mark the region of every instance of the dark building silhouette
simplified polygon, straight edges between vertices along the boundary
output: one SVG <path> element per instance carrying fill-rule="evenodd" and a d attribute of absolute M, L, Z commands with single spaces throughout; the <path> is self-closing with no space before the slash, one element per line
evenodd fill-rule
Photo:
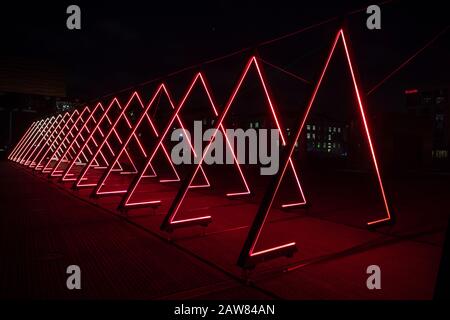
<path fill-rule="evenodd" d="M 423 146 L 424 158 L 427 164 L 434 169 L 449 169 L 449 154 L 450 134 L 449 113 L 450 109 L 449 98 L 449 85 L 424 87 L 405 90 L 407 112 L 414 117 L 427 124 L 426 127 L 427 132 L 423 132 L 421 139 Z"/>
<path fill-rule="evenodd" d="M 71 108 L 74 104 L 67 102 L 64 73 L 64 69 L 51 62 L 34 59 L 27 59 L 4 57 L 0 57 L 0 111 L 1 115 L 0 132 L 0 148 L 2 155 L 15 143 L 33 120 L 43 115 L 47 115 L 53 112 L 67 110 Z"/>

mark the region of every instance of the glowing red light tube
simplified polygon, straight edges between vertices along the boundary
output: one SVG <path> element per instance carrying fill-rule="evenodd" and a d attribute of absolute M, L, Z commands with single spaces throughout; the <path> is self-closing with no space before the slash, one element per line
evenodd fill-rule
<path fill-rule="evenodd" d="M 71 174 L 70 171 L 76 163 L 84 149 L 87 148 L 89 142 L 94 142 L 97 151 L 99 146 L 95 140 L 94 134 L 98 132 L 103 140 L 101 141 L 106 141 L 106 145 L 110 150 L 110 151 L 114 156 L 114 152 L 105 138 L 105 136 L 100 126 L 105 120 L 110 124 L 113 124 L 109 118 L 108 114 L 115 103 L 121 111 L 122 108 L 117 98 L 114 98 L 109 104 L 107 108 L 106 108 L 98 121 L 95 125 L 92 131 L 84 142 L 74 158 L 65 170 L 60 181 L 77 181 L 77 179 L 80 175 L 81 171 L 79 174 Z M 99 153 L 103 160 L 107 167 L 109 163 L 101 150 L 100 149 Z M 114 132 L 120 143 L 121 140 L 114 128 L 113 132 Z M 100 107 L 103 111 L 103 108 L 99 102 Z M 85 128 L 89 131 L 87 127 Z M 81 165 L 85 165 L 83 164 L 79 163 Z"/>
<path fill-rule="evenodd" d="M 90 119 L 95 124 L 93 129 L 89 131 L 88 124 L 87 120 L 80 132 L 84 130 L 87 131 L 88 135 L 83 141 L 81 147 L 77 151 L 75 155 L 66 168 L 63 173 L 61 177 L 60 181 L 68 181 L 72 180 L 73 181 L 77 179 L 68 177 L 73 175 L 69 172 L 80 159 L 80 157 L 85 149 L 90 150 L 90 149 L 86 147 L 88 143 L 93 142 L 97 149 L 98 145 L 93 138 L 103 120 L 105 119 L 107 114 L 114 103 L 118 103 L 118 101 L 115 97 L 108 106 L 103 112 L 98 121 L 95 120 L 95 114 L 98 109 L 103 110 L 102 104 L 98 102 L 92 113 Z M 105 157 L 103 161 L 106 161 Z"/>
<path fill-rule="evenodd" d="M 75 143 L 78 139 L 78 138 L 82 138 L 83 132 L 87 131 L 89 134 L 89 130 L 88 127 L 89 123 L 92 122 L 94 118 L 97 111 L 102 107 L 100 103 L 98 103 L 91 112 L 86 120 L 78 131 L 75 137 L 69 145 L 69 146 L 58 161 L 57 162 L 50 174 L 50 177 L 61 176 L 62 176 L 62 174 L 59 169 L 63 161 L 67 156 L 70 150 L 73 148 Z M 81 145 L 74 154 L 77 155 L 79 150 L 81 149 Z M 82 140 L 85 142 L 85 139 Z M 76 159 L 75 156 L 74 159 Z"/>
<path fill-rule="evenodd" d="M 158 132 L 151 119 L 148 114 L 149 110 L 153 106 L 156 99 L 162 92 L 165 94 L 169 101 L 171 108 L 175 109 L 171 98 L 164 84 L 161 84 L 156 91 L 148 104 L 144 109 L 142 113 L 123 144 L 108 168 L 103 174 L 98 183 L 92 192 L 92 196 L 107 195 L 126 193 L 127 190 L 116 190 L 102 191 L 102 187 L 105 185 L 107 180 L 111 173 L 114 166 L 119 160 L 124 151 L 128 145 L 131 141 L 134 136 L 137 142 L 140 146 L 141 143 L 136 135 L 136 132 L 145 118 L 149 123 L 154 135 L 158 138 Z M 179 175 L 172 163 L 167 151 L 163 144 L 163 149 L 167 159 L 172 167 L 172 169 L 176 176 L 176 179 L 179 180 Z M 147 154 L 141 145 L 141 150 L 145 159 L 147 156 Z"/>
<path fill-rule="evenodd" d="M 35 152 L 34 157 L 29 158 L 32 159 L 29 165 L 30 168 L 35 168 L 42 158 L 39 158 L 45 148 L 48 151 L 53 149 L 53 145 L 58 141 L 59 134 L 66 125 L 68 117 L 69 118 L 70 118 L 70 114 L 71 113 L 68 112 L 64 113 L 59 122 L 53 129 L 50 133 L 48 139 L 43 143 L 42 143 L 41 147 L 37 149 L 37 152 Z"/>
<path fill-rule="evenodd" d="M 69 126 L 74 123 L 74 117 L 78 117 L 79 115 L 79 111 L 75 109 L 72 113 L 71 113 L 69 118 L 60 131 L 50 146 L 42 155 L 35 167 L 34 170 L 37 171 L 43 170 L 47 163 L 43 163 L 49 154 L 54 153 L 60 156 L 60 154 L 58 150 L 60 145 L 61 145 L 65 146 L 64 139 L 64 135 L 66 135 L 70 132 Z"/>
<path fill-rule="evenodd" d="M 56 117 L 52 117 L 48 119 L 47 120 L 44 125 L 39 131 L 37 134 L 30 143 L 26 151 L 22 154 L 21 159 L 19 163 L 21 164 L 25 164 L 26 160 L 27 160 L 30 153 L 34 151 L 37 146 L 37 142 L 41 140 L 47 133 L 49 129 L 53 123 Z"/>
<path fill-rule="evenodd" d="M 52 136 L 51 136 L 56 128 L 58 127 L 62 117 L 59 113 L 55 118 L 54 120 L 48 127 L 41 137 L 36 141 L 36 145 L 31 152 L 32 153 L 29 153 L 24 162 L 24 166 L 29 166 L 32 162 L 32 160 L 37 151 L 41 149 L 41 147 L 46 145 L 49 140 L 51 140 Z"/>
<path fill-rule="evenodd" d="M 283 131 L 275 111 L 275 108 L 271 99 L 260 68 L 257 60 L 254 56 L 249 59 L 246 65 L 218 121 L 213 135 L 210 142 L 205 149 L 201 158 L 192 174 L 180 188 L 171 206 L 162 223 L 160 228 L 169 232 L 173 231 L 173 224 L 175 221 L 175 217 L 191 185 L 195 178 L 197 173 L 207 154 L 211 145 L 219 130 L 223 129 L 223 123 L 234 100 L 241 87 L 244 80 L 253 63 L 255 66 L 272 114 L 278 130 L 279 130 L 283 145 L 287 144 L 286 143 L 283 133 Z M 297 206 L 306 204 L 306 200 L 302 189 L 295 169 L 292 161 L 289 156 L 289 164 L 293 171 L 300 192 L 302 196 L 303 201 L 298 203 L 287 205 Z M 208 217 L 198 217 L 200 224 L 206 219 L 212 219 L 209 215 Z"/>
<path fill-rule="evenodd" d="M 119 209 L 124 209 L 128 207 L 158 204 L 162 201 L 159 200 L 149 201 L 131 202 L 131 197 L 132 197 L 145 173 L 151 164 L 151 163 L 159 148 L 163 143 L 164 139 L 168 133 L 174 121 L 177 119 L 179 120 L 178 115 L 191 91 L 195 84 L 201 76 L 199 72 L 194 78 L 189 87 L 181 102 L 175 111 L 174 114 L 166 126 L 163 133 L 159 138 L 153 149 L 152 153 L 147 159 L 145 164 L 139 173 L 132 181 L 122 199 L 119 205 Z M 195 151 L 189 139 L 187 133 L 185 135 L 192 151 L 195 156 Z M 207 182 L 208 187 L 210 182 L 207 179 L 206 175 L 203 176 Z"/>
<path fill-rule="evenodd" d="M 20 146 L 26 138 L 31 131 L 32 131 L 34 127 L 36 122 L 32 122 L 25 132 L 21 137 L 18 142 L 17 142 L 9 153 L 8 157 L 6 158 L 9 160 L 11 160 L 14 155 L 16 151 Z"/>
<path fill-rule="evenodd" d="M 136 177 L 130 185 L 125 196 L 123 198 L 119 207 L 122 209 L 132 205 L 139 205 L 154 204 L 162 201 L 159 200 L 135 203 L 133 204 L 130 200 L 136 189 L 140 181 L 154 157 L 158 149 L 163 145 L 163 141 L 171 127 L 174 121 L 178 122 L 183 130 L 185 130 L 185 126 L 183 124 L 179 115 L 180 110 L 182 109 L 195 84 L 199 81 L 203 88 L 204 88 L 214 114 L 217 118 L 218 113 L 207 85 L 201 73 L 198 73 L 194 78 L 186 93 L 180 103 L 171 119 L 167 125 L 163 133 L 160 137 L 145 165 L 139 176 Z M 245 192 L 235 193 L 231 193 L 228 195 L 246 194 L 250 193 L 249 188 L 233 150 L 227 138 L 227 143 L 232 153 L 234 158 L 246 190 Z M 201 173 L 206 183 L 202 185 L 192 185 L 191 188 L 206 187 L 210 186 L 209 181 L 202 167 L 200 166 Z M 188 135 L 185 133 L 184 135 L 195 157 L 198 157 Z M 225 134 L 223 126 L 221 128 Z"/>
<path fill-rule="evenodd" d="M 9 160 L 12 160 L 17 152 L 25 141 L 26 141 L 29 135 L 35 128 L 37 124 L 37 122 L 33 122 L 19 140 L 9 154 L 8 157 Z"/>
<path fill-rule="evenodd" d="M 84 123 L 84 116 L 90 117 L 89 116 L 91 112 L 89 107 L 85 106 L 79 115 L 72 125 L 68 132 L 65 136 L 62 142 L 56 149 L 49 157 L 49 159 L 44 166 L 42 170 L 43 173 L 51 173 L 55 167 L 57 167 L 58 160 L 64 161 L 64 158 L 71 157 L 71 149 L 73 152 L 73 144 L 76 143 L 77 134 Z M 55 166 L 52 166 L 51 163 L 54 159 L 56 161 Z"/>
<path fill-rule="evenodd" d="M 369 127 L 367 122 L 363 105 L 355 75 L 354 69 L 351 61 L 349 52 L 345 36 L 343 31 L 341 28 L 340 32 L 344 46 L 348 64 L 350 69 L 354 87 L 357 97 L 359 108 L 364 126 L 366 135 L 369 145 L 370 150 L 379 185 L 379 186 L 387 216 L 385 218 L 368 222 L 368 225 L 374 225 L 391 220 L 391 214 L 388 202 L 384 188 L 383 183 L 378 165 L 378 163 L 373 145 Z"/>
<path fill-rule="evenodd" d="M 104 136 L 103 140 L 87 164 L 82 170 L 77 179 L 74 183 L 74 187 L 78 188 L 85 186 L 97 186 L 97 183 L 81 183 L 85 178 L 87 172 L 92 165 L 97 156 L 101 151 L 104 145 L 107 144 L 109 138 L 113 132 L 116 132 L 115 129 L 121 119 L 125 119 L 129 127 L 132 127 L 126 116 L 126 112 L 131 104 L 132 100 L 136 98 L 142 108 L 144 108 L 142 101 L 140 97 L 137 92 L 133 92 L 133 93 L 126 104 L 122 109 L 120 113 L 116 118 L 114 122 L 106 135 Z M 118 141 L 123 145 L 123 143 L 117 133 Z M 133 165 L 135 166 L 129 154 L 128 157 Z M 115 156 L 114 151 L 111 149 L 114 158 Z"/>
<path fill-rule="evenodd" d="M 39 135 L 46 123 L 47 123 L 48 119 L 44 119 L 39 122 L 39 123 L 35 128 L 21 148 L 17 153 L 13 160 L 19 163 L 24 153 L 30 146 L 30 145 L 37 135 Z"/>
<path fill-rule="evenodd" d="M 22 144 L 22 145 L 16 152 L 13 158 L 12 159 L 13 161 L 18 162 L 21 154 L 29 145 L 34 136 L 37 134 L 45 121 L 46 120 L 39 120 L 33 130 L 30 132 L 27 138 Z"/>
<path fill-rule="evenodd" d="M 318 81 L 315 87 L 310 100 L 307 106 L 306 111 L 301 120 L 295 134 L 288 147 L 283 154 L 281 170 L 275 175 L 265 194 L 248 234 L 237 263 L 241 268 L 252 268 L 258 261 L 262 261 L 276 257 L 281 255 L 292 256 L 297 249 L 294 242 L 259 251 L 254 250 L 257 243 L 276 195 L 289 163 L 289 157 L 294 153 L 295 145 L 299 138 L 317 94 L 339 39 L 342 39 L 350 71 L 352 76 L 352 80 L 366 134 L 369 144 L 371 154 L 378 180 L 380 189 L 388 217 L 386 218 L 371 222 L 369 224 L 379 223 L 391 219 L 391 215 L 384 191 L 371 138 L 364 111 L 357 83 L 343 30 L 341 28 L 336 36 Z"/>

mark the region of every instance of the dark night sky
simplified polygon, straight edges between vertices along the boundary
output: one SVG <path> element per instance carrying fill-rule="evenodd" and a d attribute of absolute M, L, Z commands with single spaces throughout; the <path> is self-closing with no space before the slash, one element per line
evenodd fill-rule
<path fill-rule="evenodd" d="M 116 1 L 118 2 L 70 1 L 32 2 L 14 1 L 14 5 L 2 3 L 0 21 L 1 54 L 6 56 L 37 57 L 56 62 L 65 67 L 69 96 L 90 99 L 166 74 L 177 69 L 228 53 L 295 30 L 334 16 L 364 7 L 373 2 L 361 1 L 294 1 L 289 3 L 278 1 L 265 2 L 253 1 L 237 4 L 230 1 L 210 1 L 206 2 L 166 1 L 162 4 L 154 1 Z M 347 20 L 355 58 L 361 76 L 362 86 L 366 91 L 413 52 L 419 48 L 447 25 L 449 20 L 443 2 L 428 1 L 420 6 L 410 1 L 395 1 L 382 7 L 382 31 L 370 31 L 365 28 L 365 20 L 367 16 L 364 12 L 350 16 Z M 339 23 L 334 22 L 301 35 L 258 49 L 262 57 L 300 74 L 311 80 L 315 79 Z M 388 94 L 389 87 L 402 87 L 433 82 L 449 82 L 449 37 L 447 33 L 385 87 L 380 88 L 378 95 Z M 66 15 L 65 10 L 69 4 L 78 4 L 82 11 L 82 31 L 70 31 L 65 28 Z M 236 70 L 226 70 L 238 74 L 243 62 L 236 64 Z"/>

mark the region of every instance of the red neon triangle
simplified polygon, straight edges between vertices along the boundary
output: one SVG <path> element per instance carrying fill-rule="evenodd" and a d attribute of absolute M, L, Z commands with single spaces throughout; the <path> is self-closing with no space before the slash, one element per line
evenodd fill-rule
<path fill-rule="evenodd" d="M 284 135 L 284 130 L 279 122 L 275 107 L 269 94 L 266 83 L 257 60 L 253 55 L 248 61 L 233 92 L 216 125 L 215 133 L 213 136 L 214 138 L 221 126 L 223 129 L 223 120 L 227 117 L 228 112 L 244 81 L 252 65 L 254 65 L 256 70 L 264 92 L 264 95 L 269 105 L 269 108 L 281 136 L 283 145 L 285 145 L 286 141 Z M 195 170 L 187 186 L 180 188 L 179 193 L 172 204 L 170 209 L 161 225 L 161 229 L 172 230 L 171 225 L 179 223 L 182 221 L 176 221 L 175 218 L 184 200 L 189 188 L 192 188 L 192 182 L 199 170 Z M 296 179 L 299 192 L 302 198 L 300 202 L 286 204 L 286 206 L 303 205 L 307 203 L 293 162 L 289 156 L 289 165 Z M 209 150 L 211 142 L 206 148 L 202 156 L 202 158 L 197 168 L 200 166 Z M 210 215 L 205 217 L 190 218 L 189 222 L 196 220 L 202 220 L 211 219 Z"/>
<path fill-rule="evenodd" d="M 41 120 L 34 123 L 31 128 L 26 134 L 21 142 L 18 144 L 13 152 L 10 157 L 10 160 L 17 162 L 22 151 L 23 149 L 27 147 L 30 141 L 31 137 L 33 137 L 39 129 L 42 124 L 43 120 Z"/>
<path fill-rule="evenodd" d="M 75 144 L 77 136 L 78 138 L 78 133 L 83 126 L 85 122 L 85 118 L 84 117 L 88 118 L 91 113 L 90 109 L 86 106 L 79 115 L 72 125 L 67 134 L 64 138 L 61 143 L 57 148 L 50 156 L 42 171 L 42 172 L 47 173 L 51 173 L 56 166 L 59 160 L 67 160 L 67 158 L 73 156 L 73 145 Z M 52 161 L 55 161 L 55 166 L 52 166 Z"/>
<path fill-rule="evenodd" d="M 24 166 L 28 166 L 30 164 L 30 160 L 38 149 L 40 149 L 42 143 L 45 143 L 48 138 L 48 137 L 53 130 L 55 125 L 58 123 L 61 117 L 60 115 L 55 116 L 57 117 L 52 117 L 50 120 L 38 136 L 37 136 L 33 142 L 30 146 L 30 147 L 24 155 L 20 163 L 24 165 Z"/>
<path fill-rule="evenodd" d="M 355 93 L 369 146 L 370 151 L 377 177 L 380 190 L 387 216 L 386 218 L 381 219 L 369 222 L 368 225 L 377 224 L 391 220 L 391 214 L 382 181 L 373 146 L 369 128 L 366 119 L 364 108 L 358 87 L 358 85 L 343 30 L 341 29 L 336 36 L 320 77 L 313 92 L 311 99 L 307 107 L 305 114 L 293 141 L 290 142 L 289 151 L 289 155 L 292 155 L 295 143 L 299 138 L 315 100 L 318 91 L 320 87 L 325 74 L 338 42 L 341 38 L 346 54 L 346 58 L 351 75 Z M 249 261 L 253 258 L 257 258 L 263 256 L 273 256 L 275 252 L 295 247 L 295 242 L 285 244 L 271 248 L 257 251 L 255 248 L 271 208 L 281 182 L 284 177 L 288 164 L 287 161 L 283 164 L 281 173 L 277 182 L 274 186 L 274 190 L 269 190 L 260 207 L 250 230 L 239 259 L 238 264 L 243 267 L 250 265 Z"/>
<path fill-rule="evenodd" d="M 160 148 L 172 125 L 176 121 L 180 124 L 181 128 L 186 128 L 183 124 L 179 113 L 185 104 L 186 101 L 190 95 L 195 84 L 200 81 L 202 86 L 206 93 L 212 110 L 216 117 L 218 113 L 209 91 L 202 74 L 198 72 L 193 80 L 171 119 L 166 127 L 157 144 L 148 158 L 146 165 L 140 173 L 140 175 L 133 180 L 128 189 L 127 194 L 123 198 L 119 207 L 123 208 L 127 207 L 136 206 L 159 203 L 162 201 L 158 200 L 132 202 L 131 198 L 135 192 L 142 178 L 142 174 L 146 168 L 152 161 L 156 153 Z M 209 187 L 210 184 L 206 174 L 201 166 L 199 168 L 206 183 L 198 184 L 194 187 Z M 195 151 L 191 141 L 189 139 L 187 134 L 183 135 L 188 138 L 188 142 L 195 157 Z M 244 185 L 246 183 L 244 177 Z"/>
<path fill-rule="evenodd" d="M 41 147 L 36 152 L 29 165 L 30 168 L 36 168 L 42 159 L 46 152 L 54 150 L 54 144 L 58 142 L 60 135 L 61 131 L 66 127 L 68 120 L 71 116 L 70 112 L 65 112 L 59 122 L 54 128 L 52 132 L 50 133 L 49 137 L 45 143 L 42 143 Z M 47 151 L 43 153 L 44 149 Z"/>
<path fill-rule="evenodd" d="M 140 97 L 137 92 L 134 92 L 129 99 L 125 106 L 121 110 L 119 114 L 111 125 L 110 129 L 99 146 L 91 159 L 85 167 L 84 167 L 73 186 L 78 187 L 91 186 L 95 187 L 100 180 L 95 181 L 89 180 L 86 176 L 91 167 L 99 154 L 101 154 L 102 148 L 109 146 L 109 138 L 115 135 L 116 139 L 117 139 L 119 144 L 119 149 L 123 144 L 122 139 L 118 133 L 116 128 L 120 121 L 124 121 L 129 129 L 133 129 L 131 123 L 126 114 L 130 107 L 133 101 L 137 100 L 141 109 L 144 109 L 144 106 Z M 123 169 L 119 162 L 113 160 L 116 156 L 117 152 L 111 149 L 111 157 L 109 162 L 105 169 L 107 170 L 111 165 L 111 171 L 119 171 L 123 172 Z M 131 163 L 134 169 L 137 170 L 134 162 L 126 149 L 124 151 L 129 163 Z M 136 139 L 138 137 L 132 136 Z"/>
<path fill-rule="evenodd" d="M 74 159 L 70 162 L 68 166 L 65 170 L 62 176 L 61 181 L 76 181 L 80 174 L 82 169 L 86 164 L 84 163 L 79 163 L 78 168 L 74 167 L 78 160 L 80 162 L 80 156 L 82 152 L 86 149 L 89 151 L 88 162 L 94 154 L 94 153 L 98 148 L 100 144 L 96 142 L 98 137 L 102 142 L 105 136 L 105 135 L 101 126 L 104 125 L 107 127 L 111 124 L 111 122 L 109 115 L 114 105 L 120 110 L 121 106 L 118 100 L 115 97 L 108 105 L 106 109 L 104 109 L 100 102 L 96 105 L 100 107 L 101 113 L 98 120 L 95 119 L 95 112 L 93 112 L 94 116 L 91 118 L 94 123 L 94 127 L 90 129 L 85 127 L 89 134 L 85 140 L 81 147 L 78 151 Z M 109 165 L 108 161 L 102 151 L 100 149 L 100 159 L 96 159 L 100 165 L 105 167 Z M 92 150 L 90 150 L 89 143 L 93 144 Z M 114 153 L 110 147 L 108 143 L 107 144 L 109 147 L 111 153 Z M 97 138 L 95 136 L 97 134 Z"/>
<path fill-rule="evenodd" d="M 38 132 L 42 125 L 44 121 L 45 120 L 41 120 L 36 122 L 31 131 L 28 133 L 26 137 L 21 144 L 14 153 L 15 154 L 11 157 L 11 161 L 18 162 L 23 151 L 29 144 L 32 138 Z"/>
<path fill-rule="evenodd" d="M 147 152 L 144 150 L 142 141 L 139 138 L 136 133 L 145 119 L 151 128 L 150 133 L 156 138 L 158 138 L 159 134 L 157 129 L 152 120 L 149 114 L 150 109 L 153 109 L 157 98 L 160 99 L 162 93 L 166 96 L 172 109 L 175 109 L 171 98 L 164 84 L 163 84 L 158 87 L 150 101 L 141 114 L 122 146 L 115 158 L 112 162 L 113 164 L 119 161 L 124 151 L 132 141 L 133 137 L 134 137 L 144 158 L 147 158 Z M 109 187 L 108 191 L 102 191 L 102 188 L 106 185 L 112 171 L 111 166 L 104 173 L 99 182 L 93 191 L 91 195 L 108 195 L 126 193 L 126 186 L 119 186 L 119 189 L 112 189 Z M 172 163 L 165 146 L 163 143 L 162 147 L 166 159 L 169 163 L 172 170 L 175 176 L 175 180 L 179 181 L 179 175 Z M 151 163 L 149 166 L 152 172 L 152 176 L 156 177 L 157 174 Z M 136 169 L 137 173 L 140 171 Z"/>
<path fill-rule="evenodd" d="M 36 125 L 36 122 L 34 122 L 30 124 L 30 125 L 18 141 L 15 145 L 13 149 L 10 151 L 7 159 L 12 160 L 14 157 L 17 151 L 23 144 L 26 140 L 30 133 L 31 132 L 33 131 Z"/>
<path fill-rule="evenodd" d="M 19 163 L 24 165 L 28 165 L 29 158 L 39 146 L 39 143 L 46 139 L 46 138 L 49 133 L 49 132 L 57 120 L 57 117 L 52 117 L 48 119 L 47 120 L 45 124 L 30 143 L 27 149 L 23 154 Z"/>
<path fill-rule="evenodd" d="M 52 145 L 42 156 L 35 168 L 35 170 L 40 171 L 44 170 L 51 159 L 51 154 L 62 155 L 58 151 L 59 147 L 64 144 L 64 139 L 70 132 L 71 128 L 75 122 L 74 118 L 78 118 L 80 115 L 79 111 L 75 109 L 70 116 L 70 117 L 62 129 L 59 133 Z M 46 161 L 46 159 L 50 159 Z"/>
<path fill-rule="evenodd" d="M 68 147 L 61 157 L 57 162 L 50 175 L 52 177 L 58 176 L 62 177 L 68 167 L 69 164 L 72 160 L 76 160 L 80 155 L 85 156 L 82 147 L 90 133 L 90 127 L 93 128 L 96 122 L 94 117 L 100 116 L 103 110 L 103 107 L 99 102 L 94 108 L 88 115 L 85 121 L 80 122 L 81 127 L 78 129 L 74 139 L 70 143 Z M 63 167 L 63 161 L 72 151 L 73 153 L 69 159 L 70 159 L 69 163 L 65 163 Z"/>
<path fill-rule="evenodd" d="M 44 130 L 50 119 L 48 118 L 44 120 L 42 120 L 40 124 L 29 138 L 27 142 L 17 155 L 17 162 L 21 162 L 26 153 L 35 141 L 41 134 L 43 130 Z"/>

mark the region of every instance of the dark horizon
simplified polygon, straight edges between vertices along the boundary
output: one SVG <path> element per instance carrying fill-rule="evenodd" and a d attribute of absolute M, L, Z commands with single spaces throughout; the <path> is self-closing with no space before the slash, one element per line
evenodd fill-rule
<path fill-rule="evenodd" d="M 312 3 L 294 2 L 285 5 L 254 2 L 237 5 L 224 0 L 210 4 L 199 3 L 195 5 L 157 4 L 146 2 L 127 2 L 127 6 L 117 3 L 79 2 L 82 14 L 82 30 L 66 30 L 65 23 L 67 2 L 49 5 L 16 3 L 4 5 L 1 19 L 2 55 L 36 59 L 49 60 L 65 69 L 68 97 L 87 101 L 127 88 L 154 78 L 162 77 L 174 71 L 248 47 L 257 49 L 262 58 L 281 66 L 314 82 L 333 35 L 341 25 L 339 20 L 266 46 L 257 46 L 261 42 L 281 36 L 332 17 L 340 16 L 348 27 L 350 39 L 363 88 L 368 90 L 432 38 L 447 25 L 446 15 L 437 5 L 425 7 L 405 1 L 392 1 L 382 5 L 382 30 L 369 30 L 363 26 L 368 15 L 364 11 L 350 15 L 345 14 L 368 6 L 366 1 L 347 1 L 339 4 L 316 1 Z M 439 39 L 416 58 L 402 71 L 379 89 L 376 96 L 384 97 L 409 86 L 419 86 L 433 82 L 440 84 L 447 81 L 449 42 L 444 40 L 447 35 Z M 223 72 L 236 78 L 243 67 L 243 62 L 236 62 L 232 68 L 220 61 L 212 64 L 211 77 L 223 77 Z M 253 49 L 239 55 L 242 61 L 252 53 Z M 175 81 L 173 87 L 183 87 L 187 81 Z M 181 76 L 189 77 L 196 70 L 187 70 Z"/>

